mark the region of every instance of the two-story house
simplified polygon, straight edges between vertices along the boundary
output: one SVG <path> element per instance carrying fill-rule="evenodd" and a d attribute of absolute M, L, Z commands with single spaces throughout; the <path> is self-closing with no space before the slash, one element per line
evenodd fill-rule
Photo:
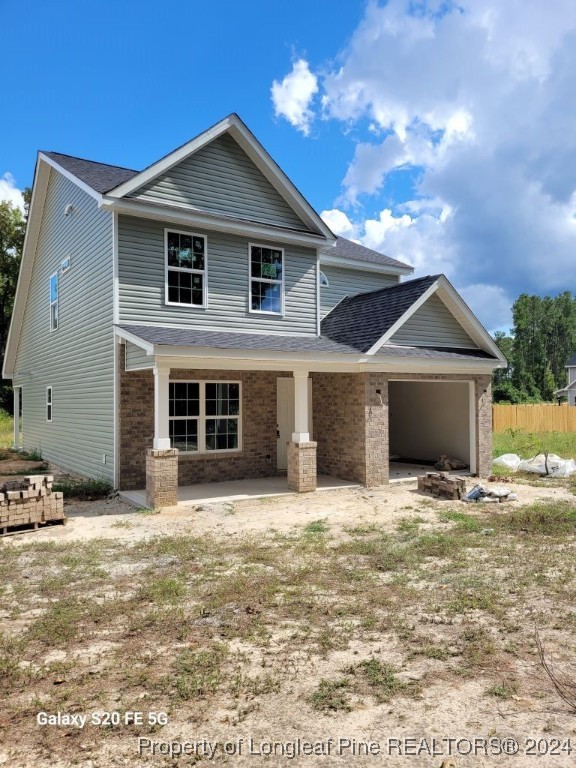
<path fill-rule="evenodd" d="M 458 456 L 469 464 L 471 473 L 487 474 L 491 466 L 491 371 L 506 362 L 490 337 L 444 275 L 401 281 L 413 268 L 333 234 L 239 118 L 233 114 L 141 172 L 49 152 L 38 154 L 27 234 L 3 374 L 13 380 L 16 414 L 22 400 L 22 442 L 16 429 L 15 445 L 40 450 L 46 459 L 85 476 L 107 478 L 119 490 L 147 489 L 149 506 L 176 504 L 179 485 L 286 474 L 289 488 L 298 491 L 315 490 L 317 472 L 371 486 L 388 482 L 390 454 L 406 459 L 435 460 L 443 453 Z"/>
<path fill-rule="evenodd" d="M 566 397 L 568 405 L 572 406 L 576 405 L 576 353 L 573 353 L 567 361 L 566 364 L 568 382 L 566 386 L 555 391 L 554 394 L 559 399 Z"/>

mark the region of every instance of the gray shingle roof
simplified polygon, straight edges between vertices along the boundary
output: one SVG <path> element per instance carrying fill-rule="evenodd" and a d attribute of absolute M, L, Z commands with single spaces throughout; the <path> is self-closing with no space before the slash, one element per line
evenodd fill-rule
<path fill-rule="evenodd" d="M 325 338 L 313 336 L 289 336 L 241 333 L 230 333 L 187 328 L 169 328 L 156 326 L 122 325 L 120 328 L 152 344 L 159 345 L 200 347 L 236 350 L 259 350 L 289 352 L 315 352 L 358 355 L 357 350 L 353 348 Z"/>
<path fill-rule="evenodd" d="M 341 344 L 348 345 L 361 352 L 367 352 L 440 276 L 436 275 L 419 278 L 374 291 L 344 298 L 321 322 L 321 335 Z"/>
<path fill-rule="evenodd" d="M 97 192 L 105 193 L 136 176 L 139 172 L 134 170 L 100 163 L 54 152 L 41 152 L 53 160 Z"/>
<path fill-rule="evenodd" d="M 576 366 L 576 352 L 571 355 L 566 364 L 566 367 L 572 366 Z"/>
<path fill-rule="evenodd" d="M 158 345 L 252 351 L 253 350 L 302 353 L 326 353 L 350 355 L 357 359 L 361 353 L 358 349 L 344 344 L 340 344 L 324 337 L 287 336 L 241 333 L 230 333 L 187 328 L 172 328 L 138 325 L 123 325 L 119 328 L 147 342 Z M 401 357 L 469 360 L 482 359 L 494 359 L 490 354 L 480 350 L 466 350 L 418 347 L 387 346 L 382 348 L 375 357 Z"/>
<path fill-rule="evenodd" d="M 322 254 L 331 257 L 361 261 L 377 264 L 384 264 L 390 266 L 405 268 L 411 266 L 407 264 L 380 253 L 348 239 L 338 235 L 335 245 L 326 247 L 321 249 Z"/>

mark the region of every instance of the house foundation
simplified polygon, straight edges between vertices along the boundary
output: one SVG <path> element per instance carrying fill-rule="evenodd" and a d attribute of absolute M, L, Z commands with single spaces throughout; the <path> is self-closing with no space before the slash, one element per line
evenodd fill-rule
<path fill-rule="evenodd" d="M 289 489 L 298 492 L 311 492 L 316 490 L 317 486 L 317 468 L 316 455 L 317 443 L 312 441 L 305 442 L 288 442 L 288 462 L 287 477 Z"/>

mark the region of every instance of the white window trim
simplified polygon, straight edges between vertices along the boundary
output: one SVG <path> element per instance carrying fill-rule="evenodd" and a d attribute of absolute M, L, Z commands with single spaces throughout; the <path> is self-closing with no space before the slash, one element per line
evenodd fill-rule
<path fill-rule="evenodd" d="M 51 385 L 46 387 L 46 423 L 52 423 L 53 419 L 53 389 Z M 47 414 L 50 413 L 50 416 Z"/>
<path fill-rule="evenodd" d="M 60 270 L 60 271 L 62 275 L 69 271 L 71 267 L 71 258 L 72 257 L 68 256 L 61 261 Z"/>
<path fill-rule="evenodd" d="M 179 451 L 179 456 L 212 455 L 238 453 L 242 451 L 243 438 L 242 427 L 242 413 L 243 409 L 242 404 L 242 382 L 238 380 L 222 380 L 169 379 L 169 384 L 199 384 L 199 412 L 198 416 L 169 417 L 169 421 L 178 420 L 198 419 L 198 451 Z M 206 415 L 206 384 L 237 384 L 239 387 L 239 412 L 237 416 L 216 416 Z M 230 449 L 222 449 L 206 450 L 206 429 L 205 427 L 206 419 L 221 418 L 225 419 L 236 418 L 238 422 L 238 447 Z"/>
<path fill-rule="evenodd" d="M 51 333 L 59 329 L 59 302 L 60 294 L 59 281 L 59 277 L 58 270 L 50 275 L 49 280 L 49 325 Z M 51 290 L 51 285 L 53 277 L 56 277 L 57 283 L 57 298 L 55 302 L 52 301 Z M 53 328 L 52 319 L 52 307 L 56 304 L 56 324 Z"/>
<path fill-rule="evenodd" d="M 286 266 L 285 253 L 285 249 L 275 245 L 252 242 L 248 242 L 248 309 L 250 314 L 263 315 L 268 315 L 278 317 L 284 317 L 285 313 L 285 272 Z M 251 267 L 251 251 L 252 247 L 267 248 L 280 251 L 282 255 L 282 277 L 281 281 L 264 278 L 252 278 Z M 281 308 L 280 312 L 252 309 L 252 305 L 251 286 L 252 280 L 272 284 L 281 284 Z"/>
<path fill-rule="evenodd" d="M 165 276 L 165 288 L 164 303 L 168 306 L 183 307 L 197 309 L 207 309 L 207 303 L 208 263 L 208 238 L 205 234 L 172 228 L 164 228 L 164 254 Z M 168 233 L 172 233 L 194 237 L 201 237 L 204 241 L 204 270 L 192 269 L 168 266 Z M 168 298 L 168 270 L 203 275 L 203 300 L 201 305 L 191 303 L 171 302 Z"/>
<path fill-rule="evenodd" d="M 330 284 L 328 279 L 324 271 L 320 270 L 319 271 L 319 284 L 321 288 L 324 287 L 329 287 Z M 322 279 L 324 279 L 324 283 L 323 284 Z"/>

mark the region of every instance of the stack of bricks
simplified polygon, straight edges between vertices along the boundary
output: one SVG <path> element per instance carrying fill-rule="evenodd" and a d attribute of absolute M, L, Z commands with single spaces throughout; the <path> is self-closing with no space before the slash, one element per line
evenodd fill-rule
<path fill-rule="evenodd" d="M 450 477 L 441 472 L 439 473 L 428 473 L 424 476 L 418 477 L 418 490 L 423 491 L 428 491 L 436 496 L 459 501 L 466 492 L 465 479 L 458 477 Z"/>
<path fill-rule="evenodd" d="M 47 475 L 26 476 L 20 481 L 9 481 L 0 485 L 0 532 L 5 535 L 10 528 L 31 525 L 36 529 L 39 524 L 58 521 L 65 521 L 62 492 L 52 492 L 53 476 Z"/>

